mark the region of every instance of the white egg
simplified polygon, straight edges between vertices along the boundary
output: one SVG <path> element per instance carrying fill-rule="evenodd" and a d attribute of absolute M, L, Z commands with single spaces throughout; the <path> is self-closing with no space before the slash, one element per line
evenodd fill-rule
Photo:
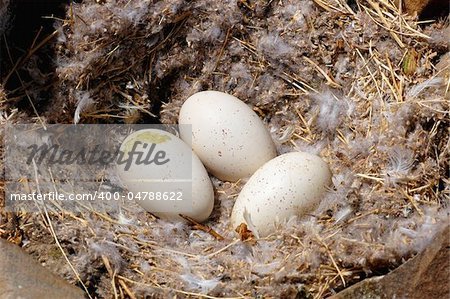
<path fill-rule="evenodd" d="M 131 200 L 131 197 L 145 209 L 163 218 L 174 219 L 180 219 L 177 214 L 187 215 L 200 222 L 206 220 L 212 212 L 214 201 L 214 194 L 211 181 L 204 166 L 189 146 L 176 136 L 166 131 L 155 129 L 147 129 L 137 131 L 129 135 L 123 142 L 120 149 L 123 154 L 122 163 L 118 163 L 117 168 L 118 176 L 129 191 L 127 198 Z M 140 158 L 138 152 L 142 153 Z"/>
<path fill-rule="evenodd" d="M 229 181 L 235 181 L 250 176 L 263 164 L 276 156 L 276 148 L 267 129 L 256 113 L 246 104 L 232 95 L 216 91 L 204 91 L 195 94 L 188 98 L 181 108 L 179 116 L 179 124 L 192 124 L 192 131 L 180 128 L 180 136 L 183 140 L 192 138 L 192 148 L 204 164 L 211 174 L 222 180 Z"/>
<path fill-rule="evenodd" d="M 281 223 L 296 215 L 301 216 L 311 212 L 318 204 L 327 188 L 331 183 L 331 173 L 327 164 L 318 156 L 302 152 L 292 152 L 277 157 L 268 162 L 255 172 L 243 188 L 236 201 L 231 214 L 231 223 L 234 229 L 243 222 L 261 238 L 275 231 L 277 223 Z"/>

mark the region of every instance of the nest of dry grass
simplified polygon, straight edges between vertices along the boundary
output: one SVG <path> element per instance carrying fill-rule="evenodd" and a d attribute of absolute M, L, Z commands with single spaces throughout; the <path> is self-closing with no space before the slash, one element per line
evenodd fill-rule
<path fill-rule="evenodd" d="M 13 231 L 21 230 L 26 249 L 55 271 L 87 290 L 91 297 L 205 297 L 324 298 L 363 278 L 385 272 L 397 266 L 423 248 L 440 226 L 449 222 L 449 88 L 448 19 L 421 25 L 416 18 L 405 15 L 389 1 L 357 1 L 352 6 L 341 0 L 263 1 L 141 1 L 87 1 L 69 6 L 66 20 L 58 20 L 55 33 L 55 79 L 46 111 L 35 111 L 42 122 L 123 123 L 155 122 L 176 123 L 178 112 L 184 100 L 197 91 L 211 89 L 230 93 L 248 103 L 266 123 L 281 153 L 298 150 L 320 154 L 329 164 L 333 173 L 334 188 L 323 198 L 321 206 L 309 218 L 289 220 L 277 233 L 256 242 L 242 242 L 229 224 L 230 210 L 244 182 L 231 183 L 215 180 L 216 204 L 212 217 L 205 225 L 224 237 L 221 241 L 188 222 L 170 223 L 159 220 L 132 204 L 115 213 L 102 213 L 90 210 L 77 214 L 65 211 L 42 215 L 20 214 L 8 217 L 17 220 L 16 229 L 1 229 L 0 234 L 11 237 Z M 2 118 L 2 124 L 18 120 Z"/>

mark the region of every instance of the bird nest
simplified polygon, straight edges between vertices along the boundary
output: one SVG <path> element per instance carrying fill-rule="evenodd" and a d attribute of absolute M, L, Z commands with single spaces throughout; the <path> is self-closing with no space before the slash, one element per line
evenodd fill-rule
<path fill-rule="evenodd" d="M 279 152 L 304 151 L 318 154 L 328 163 L 333 174 L 333 188 L 324 196 L 318 209 L 306 217 L 289 220 L 270 236 L 256 240 L 237 233 L 230 225 L 229 217 L 235 200 L 245 182 L 225 182 L 212 178 L 215 188 L 215 208 L 209 220 L 201 225 L 192 221 L 166 222 L 144 211 L 138 205 L 130 204 L 115 212 L 101 212 L 86 208 L 81 212 L 3 213 L 0 235 L 18 243 L 49 268 L 85 290 L 91 298 L 165 298 L 169 296 L 215 298 L 324 298 L 366 277 L 387 273 L 425 247 L 439 227 L 449 221 L 449 66 L 448 19 L 426 22 L 405 14 L 388 0 L 343 1 L 337 0 L 264 1 L 260 0 L 198 1 L 167 0 L 163 1 L 86 0 L 67 7 L 65 18 L 54 18 L 55 30 L 46 37 L 33 42 L 28 51 L 2 75 L 4 86 L 14 77 L 27 71 L 29 82 L 23 79 L 19 88 L 0 93 L 2 125 L 21 122 L 52 123 L 177 123 L 179 108 L 189 96 L 201 90 L 217 90 L 232 94 L 244 101 L 261 117 L 270 132 Z M 44 47 L 53 64 L 48 73 L 38 71 L 29 61 L 38 61 Z"/>

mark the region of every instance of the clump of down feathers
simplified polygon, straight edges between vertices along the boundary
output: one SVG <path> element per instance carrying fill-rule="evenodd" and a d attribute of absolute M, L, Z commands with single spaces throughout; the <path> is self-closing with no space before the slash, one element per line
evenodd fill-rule
<path fill-rule="evenodd" d="M 345 13 L 345 6 L 327 12 L 310 0 L 293 1 L 253 1 L 251 7 L 235 1 L 133 1 L 109 0 L 72 3 L 65 23 L 57 23 L 56 83 L 45 118 L 52 122 L 107 122 L 148 121 L 139 117 L 131 118 L 130 108 L 153 113 L 153 107 L 162 107 L 157 112 L 161 123 L 176 123 L 180 107 L 186 98 L 197 91 L 211 89 L 227 92 L 241 98 L 258 114 L 270 131 L 280 153 L 302 150 L 321 155 L 331 168 L 333 184 L 315 211 L 305 217 L 289 219 L 278 232 L 253 244 L 240 241 L 228 221 L 236 197 L 245 182 L 222 182 L 213 178 L 216 194 L 215 209 L 207 225 L 222 235 L 226 240 L 218 241 L 208 233 L 194 229 L 187 223 L 158 220 L 132 203 L 120 211 L 101 216 L 87 211 L 64 219 L 56 229 L 63 248 L 74 246 L 73 264 L 83 281 L 91 283 L 97 297 L 112 297 L 114 292 L 109 274 L 105 274 L 103 256 L 121 276 L 132 281 L 121 280 L 135 295 L 174 296 L 186 291 L 214 296 L 296 297 L 300 283 L 305 292 L 321 298 L 344 288 L 330 256 L 334 257 L 340 270 L 346 270 L 346 285 L 356 282 L 363 274 L 372 275 L 380 269 L 391 269 L 426 246 L 434 232 L 448 220 L 448 125 L 448 74 L 445 69 L 437 70 L 434 65 L 436 59 L 448 52 L 448 46 L 435 36 L 429 41 L 409 30 L 401 39 L 407 49 L 420 49 L 414 75 L 406 74 L 403 66 L 406 53 L 389 31 L 377 24 L 375 17 L 363 9 Z M 83 236 L 77 245 L 72 245 L 75 223 Z M 444 30 L 445 24 L 435 23 L 423 30 L 429 34 L 435 29 Z M 39 242 L 38 233 L 29 237 L 31 242 Z M 407 20 L 411 26 L 420 30 L 414 20 Z M 34 229 L 47 231 L 43 225 Z M 118 282 L 114 287 L 124 289 Z M 334 7 L 343 1 L 334 1 Z"/>

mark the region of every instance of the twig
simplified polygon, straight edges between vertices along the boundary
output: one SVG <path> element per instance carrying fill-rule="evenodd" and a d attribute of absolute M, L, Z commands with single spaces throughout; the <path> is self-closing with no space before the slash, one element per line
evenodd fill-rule
<path fill-rule="evenodd" d="M 306 60 L 306 61 L 312 65 L 324 76 L 327 81 L 327 83 L 326 84 L 334 88 L 342 88 L 342 86 L 336 82 L 335 81 L 335 80 L 330 77 L 325 71 L 321 69 L 319 65 L 307 57 L 305 56 L 302 57 Z"/>
<path fill-rule="evenodd" d="M 114 298 L 117 299 L 118 299 L 117 289 L 115 283 L 116 271 L 115 269 L 113 270 L 110 263 L 108 259 L 105 255 L 101 255 L 101 257 L 107 271 L 111 277 L 111 283 L 114 293 Z"/>
<path fill-rule="evenodd" d="M 125 283 L 122 279 L 120 279 L 118 280 L 120 285 L 128 296 L 132 299 L 136 299 L 138 298 L 134 295 L 135 294 L 131 292 Z"/>
<path fill-rule="evenodd" d="M 17 69 L 37 51 L 53 38 L 58 32 L 59 31 L 54 31 L 54 32 L 42 40 L 36 47 L 32 48 L 30 48 L 26 55 L 22 58 L 16 61 L 16 62 L 11 70 L 4 79 L 2 85 L 5 86 L 9 79 L 11 75 L 15 72 L 17 72 Z M 8 55 L 10 56 L 11 62 L 12 63 L 13 63 L 12 58 L 10 54 L 5 35 L 3 35 L 7 49 Z M 32 45 L 33 46 L 37 37 L 36 37 Z M 40 32 L 39 30 L 38 35 Z"/>
<path fill-rule="evenodd" d="M 224 251 L 233 246 L 241 241 L 240 239 L 237 239 L 235 240 L 224 247 L 212 253 L 207 255 L 208 258 L 210 258 Z"/>
<path fill-rule="evenodd" d="M 190 217 L 182 214 L 179 214 L 179 216 L 186 220 L 192 224 L 193 224 L 193 228 L 196 229 L 201 230 L 207 233 L 208 233 L 218 240 L 224 240 L 224 237 L 219 234 L 214 230 L 208 226 L 199 223 Z"/>
<path fill-rule="evenodd" d="M 245 298 L 244 296 L 234 297 L 219 297 L 211 296 L 199 293 L 189 292 L 184 291 L 172 288 L 162 286 L 156 282 L 152 281 L 153 285 L 148 284 L 135 281 L 120 275 L 117 275 L 117 277 L 126 281 L 130 283 L 139 285 L 144 286 L 149 286 L 158 288 L 162 290 L 173 291 L 182 294 L 196 297 L 197 298 L 218 299 L 241 299 Z"/>
<path fill-rule="evenodd" d="M 332 263 L 336 270 L 339 276 L 340 277 L 344 287 L 346 286 L 346 283 L 342 273 L 340 269 L 334 259 L 329 248 L 325 242 L 318 236 L 317 237 L 318 240 L 326 250 L 332 262 Z"/>
<path fill-rule="evenodd" d="M 234 25 L 229 28 L 228 28 L 225 39 L 217 57 L 215 65 L 211 73 L 215 71 L 217 68 L 219 64 L 221 58 L 224 52 L 225 48 L 228 43 L 230 34 L 234 27 Z"/>
<path fill-rule="evenodd" d="M 403 189 L 401 189 L 401 193 L 403 193 L 405 197 L 409 200 L 412 205 L 416 210 L 419 214 L 419 215 L 424 216 L 424 214 L 415 202 L 415 201 L 413 197 L 409 195 L 407 191 Z"/>
<path fill-rule="evenodd" d="M 15 72 L 23 88 L 24 87 L 25 88 L 24 90 L 27 97 L 32 107 L 33 111 L 36 115 L 43 128 L 46 130 L 47 128 L 45 124 L 42 120 L 28 92 L 24 85 L 24 83 L 18 71 L 17 70 L 17 66 L 15 66 L 11 72 Z M 9 48 L 5 35 L 3 35 L 8 55 L 11 62 L 12 63 L 13 61 Z M 7 80 L 5 79 L 3 84 L 4 86 Z M 38 46 L 42 44 L 42 41 Z"/>
<path fill-rule="evenodd" d="M 79 274 L 68 258 L 65 252 L 60 243 L 52 224 L 51 220 L 44 202 L 43 201 L 43 205 L 45 213 L 51 233 L 57 245 L 69 266 L 75 275 L 75 276 L 82 286 L 90 299 L 93 299 L 89 293 L 89 292 L 86 286 L 81 279 L 80 275 Z M 37 186 L 38 192 L 39 193 L 40 193 L 39 182 L 37 172 L 37 167 L 35 162 L 34 159 L 32 161 L 33 163 L 35 178 Z"/>

